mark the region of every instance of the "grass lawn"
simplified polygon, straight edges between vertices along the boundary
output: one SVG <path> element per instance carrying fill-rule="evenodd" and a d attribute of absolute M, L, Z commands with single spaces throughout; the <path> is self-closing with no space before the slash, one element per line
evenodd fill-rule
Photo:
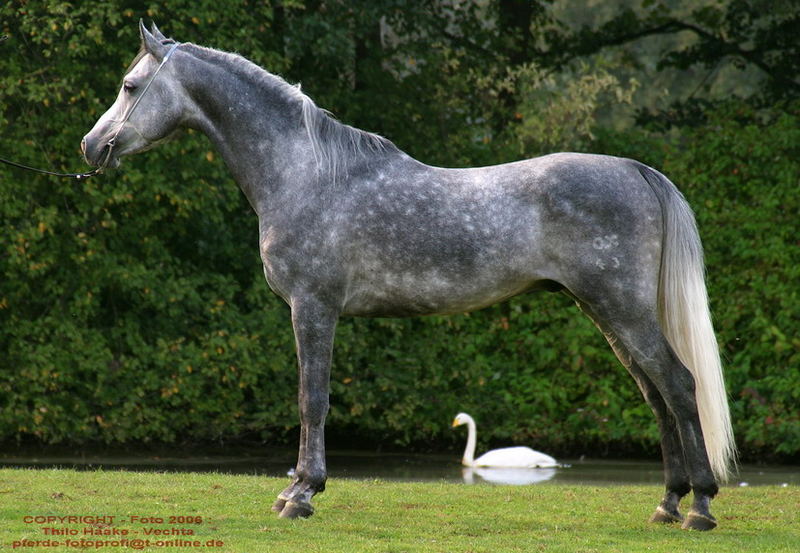
<path fill-rule="evenodd" d="M 758 487 L 724 488 L 712 506 L 720 526 L 710 533 L 692 532 L 646 522 L 661 496 L 660 486 L 594 487 L 550 484 L 516 487 L 438 483 L 403 483 L 334 479 L 328 481 L 328 490 L 315 499 L 317 512 L 310 520 L 280 520 L 269 510 L 274 497 L 287 483 L 287 479 L 199 473 L 139 473 L 119 471 L 0 469 L 0 551 L 134 551 L 134 545 L 143 551 L 180 552 L 208 550 L 239 553 L 278 552 L 465 552 L 649 552 L 756 553 L 800 551 L 800 488 Z M 50 518 L 103 516 L 115 518 L 101 521 Z M 77 535 L 46 535 L 45 528 L 73 532 Z M 109 545 L 100 548 L 81 540 L 109 540 Z M 50 539 L 63 545 L 31 544 Z M 86 528 L 109 535 L 84 534 Z"/>

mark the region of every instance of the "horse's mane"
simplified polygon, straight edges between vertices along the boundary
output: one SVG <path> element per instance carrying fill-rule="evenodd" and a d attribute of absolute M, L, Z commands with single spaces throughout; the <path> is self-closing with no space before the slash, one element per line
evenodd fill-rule
<path fill-rule="evenodd" d="M 291 85 L 280 76 L 270 73 L 240 55 L 187 43 L 194 55 L 212 63 L 221 63 L 255 83 L 271 90 L 276 90 L 291 102 L 299 102 L 302 122 L 306 130 L 320 175 L 329 175 L 334 182 L 338 174 L 346 173 L 351 162 L 356 158 L 362 157 L 366 154 L 397 150 L 396 146 L 389 140 L 381 136 L 342 123 L 335 119 L 330 112 L 318 107 L 313 100 L 301 91 L 300 85 Z"/>

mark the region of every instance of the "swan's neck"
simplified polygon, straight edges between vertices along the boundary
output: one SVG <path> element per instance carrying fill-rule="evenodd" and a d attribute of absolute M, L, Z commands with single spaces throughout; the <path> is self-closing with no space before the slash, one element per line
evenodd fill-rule
<path fill-rule="evenodd" d="M 467 420 L 468 435 L 467 442 L 463 457 L 462 458 L 462 465 L 471 467 L 474 466 L 474 457 L 476 445 L 476 427 L 475 422 L 471 419 Z"/>

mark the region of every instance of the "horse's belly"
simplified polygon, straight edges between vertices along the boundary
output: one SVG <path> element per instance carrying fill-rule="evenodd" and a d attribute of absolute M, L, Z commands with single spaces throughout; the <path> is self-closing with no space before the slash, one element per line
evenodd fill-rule
<path fill-rule="evenodd" d="M 452 279 L 436 271 L 419 274 L 397 273 L 386 273 L 356 280 L 349 288 L 343 314 L 353 316 L 405 316 L 462 313 L 483 308 L 534 288 L 537 278 L 529 276 L 503 274 L 489 279 Z"/>

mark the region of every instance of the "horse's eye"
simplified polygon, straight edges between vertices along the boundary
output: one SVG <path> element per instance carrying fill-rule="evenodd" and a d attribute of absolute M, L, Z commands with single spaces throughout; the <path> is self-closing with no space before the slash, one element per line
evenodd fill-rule
<path fill-rule="evenodd" d="M 126 92 L 130 93 L 136 90 L 137 86 L 129 81 L 125 81 L 123 84 L 123 88 Z"/>

